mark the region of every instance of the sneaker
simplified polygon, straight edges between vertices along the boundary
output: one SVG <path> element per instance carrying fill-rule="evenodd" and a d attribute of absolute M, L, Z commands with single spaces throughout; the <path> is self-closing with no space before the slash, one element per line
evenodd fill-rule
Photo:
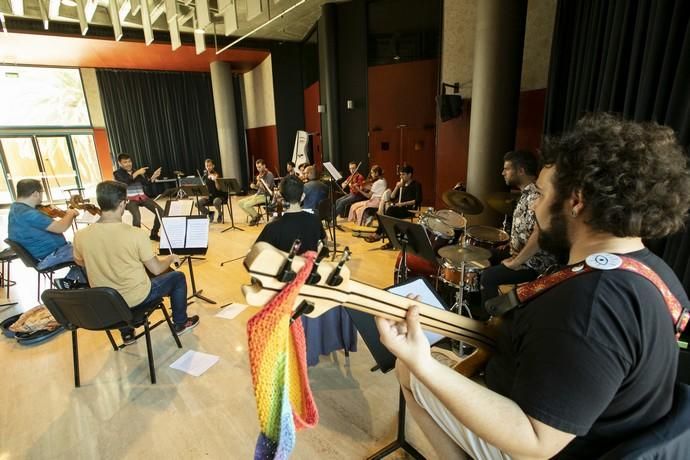
<path fill-rule="evenodd" d="M 258 224 L 260 220 L 260 216 L 258 214 L 257 216 L 251 219 L 249 223 L 249 226 L 254 226 L 258 225 Z"/>
<path fill-rule="evenodd" d="M 174 327 L 175 331 L 178 336 L 186 333 L 196 327 L 199 322 L 199 315 L 195 315 L 188 318 L 186 322 L 182 324 L 176 324 Z"/>
<path fill-rule="evenodd" d="M 121 334 L 122 340 L 124 345 L 130 345 L 134 343 L 136 343 L 137 339 L 135 333 L 135 332 L 132 328 L 132 330 L 125 332 L 121 332 Z"/>
<path fill-rule="evenodd" d="M 209 211 L 208 213 L 208 217 L 210 222 L 213 222 L 215 214 L 215 211 Z"/>
<path fill-rule="evenodd" d="M 74 281 L 66 278 L 59 278 L 53 280 L 53 283 L 57 289 L 62 290 L 73 289 L 74 285 Z"/>
<path fill-rule="evenodd" d="M 224 214 L 220 213 L 217 218 L 216 222 L 219 223 L 221 223 L 223 220 L 223 215 Z"/>
<path fill-rule="evenodd" d="M 160 238 L 158 234 L 152 232 L 150 235 L 150 240 L 155 241 L 160 241 Z"/>

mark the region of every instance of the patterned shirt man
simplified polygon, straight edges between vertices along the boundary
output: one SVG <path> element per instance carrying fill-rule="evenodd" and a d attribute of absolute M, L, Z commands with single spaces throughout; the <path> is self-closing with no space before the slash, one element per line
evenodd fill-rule
<path fill-rule="evenodd" d="M 535 214 L 532 208 L 533 203 L 538 197 L 538 192 L 534 183 L 530 183 L 522 189 L 521 196 L 514 211 L 511 232 L 510 249 L 511 255 L 515 255 L 519 253 L 526 244 L 531 235 L 536 224 Z M 547 268 L 557 263 L 555 256 L 540 249 L 540 250 L 526 261 L 525 265 L 539 273 L 543 273 Z"/>

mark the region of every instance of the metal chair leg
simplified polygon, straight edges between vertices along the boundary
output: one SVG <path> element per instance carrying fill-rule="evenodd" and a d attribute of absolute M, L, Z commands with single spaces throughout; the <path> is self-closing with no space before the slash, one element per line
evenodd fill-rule
<path fill-rule="evenodd" d="M 114 350 L 115 351 L 119 351 L 119 348 L 114 340 L 114 339 L 110 331 L 111 330 L 107 330 L 105 331 Z"/>
<path fill-rule="evenodd" d="M 79 364 L 78 353 L 78 349 L 77 330 L 73 328 L 72 333 L 73 359 L 74 375 L 75 383 L 75 387 L 79 388 L 80 386 Z"/>
<path fill-rule="evenodd" d="M 150 376 L 152 384 L 156 384 L 156 377 L 154 365 L 150 334 L 149 322 L 147 317 L 144 323 L 147 351 L 149 366 Z"/>
<path fill-rule="evenodd" d="M 162 302 L 159 306 L 163 313 L 166 321 L 171 331 L 172 335 L 175 340 L 177 344 L 178 348 L 182 348 L 182 345 L 178 336 L 174 328 L 173 324 L 167 311 L 164 304 Z"/>

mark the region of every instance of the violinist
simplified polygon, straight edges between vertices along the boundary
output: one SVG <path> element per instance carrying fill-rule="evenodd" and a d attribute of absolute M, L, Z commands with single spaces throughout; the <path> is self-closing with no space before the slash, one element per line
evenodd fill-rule
<path fill-rule="evenodd" d="M 378 208 L 381 199 L 387 187 L 386 179 L 383 176 L 383 170 L 379 165 L 373 165 L 370 171 L 369 179 L 365 182 L 359 192 L 369 199 L 353 204 L 350 208 L 348 219 L 358 225 L 362 225 L 362 219 L 365 210 L 369 208 Z"/>
<path fill-rule="evenodd" d="M 336 208 L 335 211 L 337 216 L 345 217 L 345 214 L 348 209 L 348 207 L 357 202 L 366 200 L 367 198 L 359 192 L 365 180 L 364 176 L 358 172 L 359 165 L 352 161 L 348 164 L 350 175 L 342 182 L 341 186 L 345 192 L 348 192 L 348 194 L 337 199 L 335 204 Z"/>
<path fill-rule="evenodd" d="M 222 220 L 223 211 L 222 207 L 224 202 L 227 198 L 217 187 L 217 179 L 222 177 L 220 173 L 215 170 L 214 162 L 210 159 L 205 159 L 205 168 L 202 179 L 208 190 L 210 196 L 200 198 L 198 204 L 200 213 L 203 215 L 208 216 L 211 221 L 213 221 L 214 215 L 214 211 L 209 212 L 208 205 L 211 202 L 215 208 L 217 215 L 217 221 L 219 224 Z"/>
<path fill-rule="evenodd" d="M 11 205 L 8 217 L 8 237 L 22 246 L 39 262 L 37 268 L 41 270 L 67 262 L 74 262 L 72 244 L 66 241 L 63 233 L 70 228 L 75 217 L 80 213 L 74 209 L 63 210 L 64 216 L 57 221 L 37 209 L 42 199 L 43 188 L 40 181 L 33 179 L 22 179 L 16 184 L 17 200 Z M 82 270 L 75 266 L 71 269 L 66 278 L 75 283 L 86 283 L 86 278 Z"/>
<path fill-rule="evenodd" d="M 257 159 L 255 164 L 258 174 L 254 183 L 250 184 L 251 188 L 256 190 L 255 194 L 242 199 L 238 201 L 238 205 L 250 218 L 250 226 L 258 225 L 259 216 L 254 207 L 259 204 L 268 204 L 273 196 L 274 182 L 274 178 L 273 174 L 269 172 L 263 159 Z"/>
<path fill-rule="evenodd" d="M 134 171 L 131 157 L 127 154 L 122 153 L 118 155 L 117 159 L 119 167 L 114 173 L 114 179 L 127 185 L 128 193 L 127 195 L 128 201 L 126 208 L 132 215 L 133 221 L 132 225 L 136 227 L 141 227 L 141 216 L 139 207 L 143 206 L 154 214 L 154 224 L 149 237 L 151 240 L 160 241 L 159 235 L 160 223 L 157 216 L 164 214 L 164 210 L 153 200 L 145 194 L 143 186 L 156 181 L 161 172 L 161 168 L 156 169 L 148 179 L 145 172 L 150 168 L 144 166 Z"/>

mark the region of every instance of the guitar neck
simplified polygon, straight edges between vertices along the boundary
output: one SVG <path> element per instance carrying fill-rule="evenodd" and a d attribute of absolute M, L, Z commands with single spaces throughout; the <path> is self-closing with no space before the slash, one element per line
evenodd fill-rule
<path fill-rule="evenodd" d="M 396 320 L 403 320 L 410 306 L 415 305 L 419 307 L 420 321 L 424 329 L 485 349 L 491 349 L 495 347 L 495 332 L 486 323 L 464 317 L 452 312 L 448 311 L 388 292 L 360 282 L 350 280 L 349 285 L 350 294 L 345 304 L 351 308 L 374 315 Z"/>

